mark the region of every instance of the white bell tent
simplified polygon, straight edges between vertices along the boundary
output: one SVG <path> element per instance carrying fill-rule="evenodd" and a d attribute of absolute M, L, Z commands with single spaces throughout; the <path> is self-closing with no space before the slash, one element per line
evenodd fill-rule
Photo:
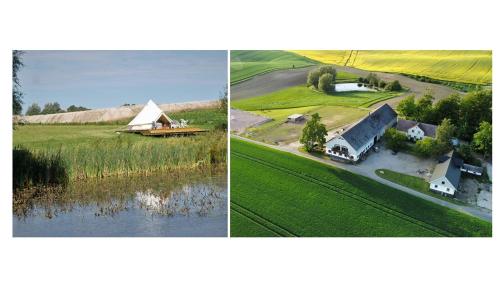
<path fill-rule="evenodd" d="M 132 131 L 157 129 L 164 128 L 171 128 L 175 127 L 175 120 L 170 119 L 151 99 L 148 102 L 135 118 L 128 124 L 128 130 Z"/>

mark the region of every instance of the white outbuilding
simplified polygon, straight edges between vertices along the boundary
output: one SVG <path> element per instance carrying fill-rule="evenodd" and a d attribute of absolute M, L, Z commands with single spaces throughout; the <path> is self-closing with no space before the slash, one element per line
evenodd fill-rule
<path fill-rule="evenodd" d="M 437 126 L 431 124 L 423 123 L 418 122 L 410 120 L 398 119 L 396 127 L 397 130 L 402 132 L 406 134 L 408 138 L 414 141 L 421 140 L 425 137 L 435 138 L 436 134 Z"/>
<path fill-rule="evenodd" d="M 176 121 L 170 118 L 150 99 L 148 102 L 135 118 L 127 126 L 129 131 L 137 131 L 157 129 L 166 128 L 172 128 L 176 126 Z"/>
<path fill-rule="evenodd" d="M 435 167 L 434 171 L 429 183 L 430 185 L 430 190 L 447 196 L 454 196 L 459 187 L 459 185 L 461 174 L 461 168 L 463 161 L 456 156 L 454 151 L 450 151 L 449 153 L 439 159 L 439 163 Z"/>

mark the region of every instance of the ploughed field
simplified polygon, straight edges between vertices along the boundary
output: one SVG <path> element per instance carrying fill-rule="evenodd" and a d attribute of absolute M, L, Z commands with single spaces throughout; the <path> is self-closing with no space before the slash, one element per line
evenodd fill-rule
<path fill-rule="evenodd" d="M 423 76 L 435 79 L 465 83 L 482 84 L 490 84 L 492 81 L 492 51 L 440 50 L 402 51 L 393 50 L 389 51 L 378 51 L 326 50 L 296 50 L 290 52 L 327 64 L 333 64 L 357 68 L 365 70 L 409 74 Z"/>
<path fill-rule="evenodd" d="M 276 51 L 245 51 L 233 50 L 231 53 L 231 84 L 237 83 L 245 80 L 257 75 L 277 70 L 297 68 L 314 65 L 318 62 L 290 52 L 274 50 Z"/>
<path fill-rule="evenodd" d="M 231 143 L 231 237 L 277 236 L 397 236 L 492 236 L 492 227 L 490 223 L 435 204 L 394 189 L 367 178 L 291 154 L 232 138 Z"/>

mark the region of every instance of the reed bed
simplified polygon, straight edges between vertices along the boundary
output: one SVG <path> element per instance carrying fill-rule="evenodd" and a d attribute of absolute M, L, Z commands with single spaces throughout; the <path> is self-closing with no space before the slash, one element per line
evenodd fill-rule
<path fill-rule="evenodd" d="M 218 166 L 225 165 L 227 156 L 227 133 L 222 130 L 214 130 L 200 135 L 185 137 L 171 137 L 165 138 L 147 137 L 131 134 L 117 134 L 108 126 L 33 126 L 25 126 L 14 133 L 14 184 L 21 187 L 40 183 L 44 184 L 57 183 L 59 178 L 65 181 L 121 175 L 154 175 L 162 172 L 212 168 Z M 39 175 L 43 180 L 35 180 L 33 175 Z M 80 133 L 80 127 L 85 127 L 85 133 Z M 30 137 L 37 137 L 33 142 Z"/>

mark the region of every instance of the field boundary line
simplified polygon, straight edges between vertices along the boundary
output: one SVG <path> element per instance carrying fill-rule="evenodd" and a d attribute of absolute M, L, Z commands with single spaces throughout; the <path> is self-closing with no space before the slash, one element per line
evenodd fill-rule
<path fill-rule="evenodd" d="M 270 220 L 266 218 L 265 218 L 251 210 L 233 201 L 231 201 L 231 208 L 241 214 L 262 226 L 269 229 L 273 232 L 279 234 L 279 236 L 284 237 L 299 237 L 299 236 L 285 228 Z M 285 233 L 284 234 L 279 232 L 275 229 L 271 229 L 270 226 L 268 226 L 257 220 L 261 220 L 267 223 L 281 231 Z M 236 210 L 239 208 L 241 210 Z M 243 214 L 246 212 L 248 214 Z"/>
<path fill-rule="evenodd" d="M 340 194 L 367 205 L 373 208 L 391 215 L 400 219 L 416 225 L 443 236 L 457 236 L 457 235 L 448 231 L 416 218 L 386 206 L 371 199 L 366 198 L 362 196 L 346 190 L 332 184 L 316 179 L 311 176 L 303 174 L 300 174 L 294 171 L 283 167 L 279 167 L 268 162 L 267 161 L 249 156 L 243 153 L 232 151 L 235 155 L 261 164 L 262 165 L 287 173 L 291 175 L 317 184 L 329 190 Z"/>
<path fill-rule="evenodd" d="M 279 233 L 267 226 L 263 224 L 262 224 L 249 216 L 243 213 L 232 207 L 231 206 L 231 211 L 244 217 L 245 218 L 246 218 L 258 225 L 271 232 L 275 234 L 279 237 L 284 237 L 283 235 Z M 236 235 L 235 237 L 237 237 Z"/>

